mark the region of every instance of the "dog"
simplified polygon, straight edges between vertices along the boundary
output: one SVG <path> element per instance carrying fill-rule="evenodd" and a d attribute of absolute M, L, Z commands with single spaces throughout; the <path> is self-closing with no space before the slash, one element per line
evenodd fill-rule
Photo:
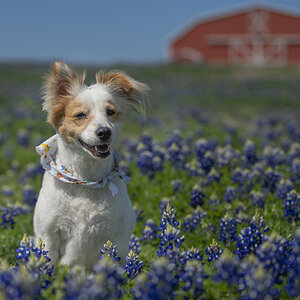
<path fill-rule="evenodd" d="M 54 265 L 59 261 L 63 265 L 81 265 L 90 271 L 99 258 L 99 251 L 108 240 L 115 244 L 123 264 L 128 251 L 128 244 L 135 225 L 135 214 L 127 191 L 126 182 L 128 178 L 118 167 L 118 159 L 115 149 L 121 133 L 123 123 L 130 111 L 135 110 L 140 107 L 143 112 L 147 100 L 148 86 L 133 79 L 123 72 L 113 71 L 108 73 L 100 72 L 96 74 L 96 83 L 90 86 L 84 85 L 85 73 L 80 75 L 75 72 L 65 63 L 56 61 L 42 88 L 43 98 L 43 109 L 47 114 L 47 120 L 54 128 L 57 134 L 36 148 L 37 152 L 41 155 L 41 162 L 45 170 L 43 181 L 34 213 L 34 234 L 36 239 L 41 238 Z"/>

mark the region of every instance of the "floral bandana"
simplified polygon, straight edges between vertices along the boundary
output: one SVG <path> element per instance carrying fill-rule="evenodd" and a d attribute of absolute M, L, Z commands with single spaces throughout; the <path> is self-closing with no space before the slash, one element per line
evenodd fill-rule
<path fill-rule="evenodd" d="M 72 183 L 83 185 L 90 188 L 102 188 L 109 184 L 109 188 L 113 196 L 118 195 L 118 189 L 116 185 L 112 181 L 114 177 L 119 177 L 125 182 L 129 182 L 130 178 L 123 173 L 119 168 L 119 160 L 116 151 L 114 153 L 114 167 L 111 173 L 106 177 L 96 182 L 85 181 L 77 177 L 68 171 L 64 167 L 57 156 L 57 152 L 58 146 L 57 147 L 58 134 L 56 134 L 38 146 L 36 147 L 36 151 L 41 157 L 41 163 L 44 169 L 52 175 L 63 182 Z"/>

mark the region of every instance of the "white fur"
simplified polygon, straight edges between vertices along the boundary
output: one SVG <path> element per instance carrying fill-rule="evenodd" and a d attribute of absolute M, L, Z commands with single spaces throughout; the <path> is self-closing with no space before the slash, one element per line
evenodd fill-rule
<path fill-rule="evenodd" d="M 112 179 L 118 189 L 118 194 L 114 197 L 108 187 L 93 189 L 83 186 L 62 182 L 45 171 L 42 186 L 36 206 L 34 216 L 34 227 L 35 237 L 43 240 L 54 265 L 60 260 L 63 265 L 71 265 L 80 264 L 89 269 L 99 260 L 99 251 L 108 240 L 114 243 L 123 262 L 128 251 L 129 240 L 135 225 L 135 215 L 127 191 L 126 184 L 119 178 Z M 58 143 L 58 156 L 67 170 L 83 180 L 96 181 L 108 175 L 113 167 L 113 153 L 122 128 L 122 122 L 113 122 L 110 117 L 106 117 L 104 102 L 110 100 L 119 108 L 124 110 L 120 97 L 113 93 L 103 84 L 96 84 L 90 87 L 82 86 L 79 90 L 76 99 L 87 105 L 94 116 L 84 131 L 80 133 L 79 137 L 88 144 L 95 145 L 99 144 L 99 140 L 94 131 L 100 126 L 110 127 L 112 131 L 112 138 L 110 143 L 111 151 L 109 156 L 103 159 L 94 157 L 78 142 L 69 143 L 59 136 Z M 47 98 L 45 98 L 48 114 L 52 104 L 47 103 Z"/>

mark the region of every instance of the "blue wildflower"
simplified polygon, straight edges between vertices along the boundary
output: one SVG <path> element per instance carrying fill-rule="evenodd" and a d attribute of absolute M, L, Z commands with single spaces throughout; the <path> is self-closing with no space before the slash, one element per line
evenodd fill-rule
<path fill-rule="evenodd" d="M 300 159 L 298 158 L 297 158 L 293 160 L 291 166 L 291 179 L 292 181 L 296 181 L 300 179 Z"/>
<path fill-rule="evenodd" d="M 226 189 L 224 196 L 224 200 L 227 202 L 231 202 L 232 200 L 236 199 L 237 195 L 237 193 L 235 187 L 231 186 L 228 186 Z"/>
<path fill-rule="evenodd" d="M 213 239 L 211 244 L 206 248 L 206 253 L 208 256 L 207 261 L 210 262 L 216 260 L 218 260 L 223 252 L 222 248 L 219 246 L 215 240 L 216 239 Z"/>
<path fill-rule="evenodd" d="M 214 163 L 214 157 L 212 152 L 211 151 L 207 151 L 204 155 L 202 159 L 201 158 L 200 163 L 202 168 L 205 172 L 207 174 L 209 173 Z"/>
<path fill-rule="evenodd" d="M 196 154 L 196 158 L 200 163 L 204 156 L 204 155 L 208 149 L 208 145 L 207 140 L 203 139 L 200 139 L 196 141 L 195 150 Z"/>
<path fill-rule="evenodd" d="M 263 243 L 259 247 L 256 252 L 257 257 L 258 257 L 265 269 L 271 272 L 273 276 L 275 283 L 281 284 L 283 276 L 287 274 L 289 264 L 290 248 L 290 243 L 279 235 L 273 232 L 270 237 Z"/>
<path fill-rule="evenodd" d="M 2 186 L 2 194 L 7 197 L 12 197 L 14 194 L 13 190 L 8 187 L 4 186 L 3 188 Z"/>
<path fill-rule="evenodd" d="M 178 286 L 179 281 L 177 277 L 173 275 L 176 270 L 176 265 L 163 258 L 161 258 L 154 261 L 152 265 L 149 273 L 143 273 L 139 275 L 136 279 L 135 285 L 132 291 L 133 295 L 133 299 L 138 300 L 136 299 L 150 300 L 154 299 L 161 300 L 170 299 L 174 299 L 176 295 L 176 290 Z"/>
<path fill-rule="evenodd" d="M 284 153 L 281 149 L 277 148 L 269 147 L 271 146 L 266 146 L 263 151 L 263 157 L 267 164 L 268 165 L 273 168 L 278 165 L 282 164 L 284 160 Z"/>
<path fill-rule="evenodd" d="M 204 290 L 203 286 L 203 282 L 206 277 L 207 279 L 207 277 L 203 269 L 201 264 L 195 261 L 188 261 L 184 267 L 184 268 L 183 272 L 179 275 L 183 283 L 182 289 L 187 292 L 188 291 L 189 292 L 189 296 L 191 296 L 196 299 L 197 298 L 201 296 Z"/>
<path fill-rule="evenodd" d="M 263 187 L 267 189 L 272 193 L 274 193 L 275 190 L 278 182 L 279 182 L 281 178 L 281 174 L 278 172 L 270 168 L 268 168 L 265 173 L 264 182 L 264 183 Z"/>
<path fill-rule="evenodd" d="M 23 207 L 13 206 L 5 208 L 4 207 L 0 207 L 0 214 L 2 213 L 1 217 L 2 221 L 0 224 L 0 226 L 4 227 L 5 228 L 8 226 L 10 226 L 10 228 L 13 228 L 15 224 L 15 217 L 16 217 L 21 214 L 27 214 L 32 210 Z"/>
<path fill-rule="evenodd" d="M 140 261 L 139 258 L 138 254 L 136 253 L 132 250 L 131 249 L 126 257 L 126 265 L 122 268 L 124 268 L 124 272 L 127 278 L 128 279 L 132 280 L 132 279 L 136 278 L 137 275 L 140 274 L 141 271 L 143 266 L 143 261 Z"/>
<path fill-rule="evenodd" d="M 224 252 L 221 256 L 220 259 L 215 262 L 214 266 L 216 270 L 216 272 L 213 278 L 216 281 L 224 281 L 230 284 L 231 285 L 235 284 L 238 285 L 241 276 L 240 263 L 235 256 L 233 256 L 226 248 Z"/>
<path fill-rule="evenodd" d="M 141 250 L 140 247 L 139 240 L 133 233 L 130 238 L 129 245 L 129 251 L 131 251 L 131 249 L 134 253 L 139 254 Z"/>
<path fill-rule="evenodd" d="M 145 222 L 143 232 L 143 237 L 142 235 L 141 240 L 151 240 L 156 239 L 157 229 L 157 227 L 155 223 L 152 219 L 149 219 Z"/>
<path fill-rule="evenodd" d="M 103 249 L 100 249 L 100 257 L 99 255 L 100 260 L 107 256 L 112 258 L 115 261 L 120 261 L 120 257 L 118 257 L 118 255 L 116 247 L 112 242 L 108 240 L 103 246 Z"/>
<path fill-rule="evenodd" d="M 38 197 L 32 186 L 28 185 L 24 187 L 23 194 L 23 201 L 26 205 L 33 206 L 35 205 L 37 201 L 37 197 Z"/>
<path fill-rule="evenodd" d="M 265 222 L 262 216 L 260 216 L 257 211 L 256 214 L 255 214 L 250 222 L 250 226 L 241 230 L 240 234 L 237 239 L 236 247 L 236 251 L 234 252 L 239 256 L 237 257 L 242 258 L 252 252 L 255 253 L 261 243 L 265 240 L 264 233 L 265 232 L 269 230 L 268 226 L 265 226 Z"/>
<path fill-rule="evenodd" d="M 290 191 L 285 197 L 285 200 L 283 206 L 284 206 L 283 209 L 284 213 L 283 217 L 287 219 L 288 222 L 295 221 L 297 222 L 299 220 L 300 204 L 300 195 L 294 190 Z"/>
<path fill-rule="evenodd" d="M 183 227 L 183 232 L 188 232 L 186 231 L 193 232 L 196 228 L 197 226 L 201 226 L 202 224 L 202 219 L 206 216 L 206 212 L 200 207 L 198 206 L 195 210 L 191 215 L 187 215 L 184 220 Z"/>
<path fill-rule="evenodd" d="M 255 205 L 256 207 L 256 205 L 263 208 L 265 203 L 264 198 L 264 194 L 259 191 L 251 191 L 250 194 L 250 198 L 252 199 L 254 207 Z"/>
<path fill-rule="evenodd" d="M 279 183 L 277 184 L 276 193 L 276 198 L 279 199 L 283 199 L 285 198 L 287 193 L 294 189 L 294 184 L 289 180 L 281 179 Z"/>
<path fill-rule="evenodd" d="M 221 177 L 219 173 L 214 169 L 216 168 L 212 168 L 208 174 L 207 175 L 206 183 L 209 184 L 207 183 L 215 182 L 219 182 Z"/>
<path fill-rule="evenodd" d="M 248 300 L 253 299 L 253 300 L 260 299 L 276 299 L 280 296 L 280 292 L 275 286 L 275 281 L 272 273 L 266 270 L 257 258 L 252 253 L 247 259 L 243 261 L 242 265 L 242 271 L 244 274 L 244 276 L 240 277 L 239 288 L 242 292 L 242 299 Z"/>
<path fill-rule="evenodd" d="M 221 241 L 225 244 L 229 241 L 231 242 L 235 241 L 237 237 L 236 235 L 237 231 L 236 227 L 237 225 L 237 221 L 227 213 L 226 214 L 223 218 L 222 217 L 219 226 L 220 230 L 219 239 Z"/>
<path fill-rule="evenodd" d="M 136 221 L 138 221 L 142 220 L 143 210 L 140 208 L 135 204 L 133 207 L 135 213 Z"/>
<path fill-rule="evenodd" d="M 65 299 L 69 299 L 73 300 L 78 299 L 97 299 L 101 300 L 112 299 L 119 299 L 122 295 L 122 291 L 120 285 L 124 282 L 122 269 L 118 265 L 114 263 L 111 257 L 104 257 L 100 262 L 94 266 L 94 272 L 87 276 L 85 271 L 81 267 L 77 266 L 71 269 L 65 278 L 64 285 L 64 294 Z"/>
<path fill-rule="evenodd" d="M 257 160 L 257 151 L 256 146 L 253 141 L 247 140 L 243 148 L 243 153 L 246 159 L 248 164 L 252 164 L 256 162 Z"/>
<path fill-rule="evenodd" d="M 201 188 L 200 185 L 196 184 L 197 185 L 194 185 L 190 194 L 190 205 L 194 208 L 195 208 L 204 204 L 204 200 L 205 194 L 203 193 Z"/>
<path fill-rule="evenodd" d="M 23 129 L 19 129 L 21 130 L 18 130 L 17 135 L 17 140 L 18 144 L 24 147 L 28 147 L 29 143 L 29 135 L 27 131 Z"/>
<path fill-rule="evenodd" d="M 287 281 L 285 288 L 287 292 L 290 297 L 295 298 L 300 295 L 300 259 L 299 261 L 300 255 L 300 229 L 298 229 L 295 233 L 294 239 L 292 240 L 291 245 L 291 250 L 292 250 L 289 257 L 289 271 Z"/>
<path fill-rule="evenodd" d="M 161 240 L 159 248 L 159 250 L 157 250 L 157 255 L 160 256 L 164 256 L 169 255 L 168 251 L 172 251 L 174 247 L 179 248 L 184 240 L 184 236 L 180 236 L 179 223 L 176 219 L 175 211 L 173 207 L 172 207 L 170 203 L 168 203 L 167 207 L 163 212 L 161 220 L 160 226 L 158 229 L 162 233 L 158 234 L 158 238 Z"/>

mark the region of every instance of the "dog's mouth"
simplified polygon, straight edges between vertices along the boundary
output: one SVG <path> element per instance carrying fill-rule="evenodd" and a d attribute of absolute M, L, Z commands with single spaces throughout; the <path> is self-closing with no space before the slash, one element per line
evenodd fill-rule
<path fill-rule="evenodd" d="M 108 156 L 110 153 L 110 144 L 101 143 L 101 144 L 93 146 L 86 143 L 80 139 L 79 140 L 79 141 L 83 147 L 89 151 L 93 156 L 98 157 L 104 158 Z"/>

